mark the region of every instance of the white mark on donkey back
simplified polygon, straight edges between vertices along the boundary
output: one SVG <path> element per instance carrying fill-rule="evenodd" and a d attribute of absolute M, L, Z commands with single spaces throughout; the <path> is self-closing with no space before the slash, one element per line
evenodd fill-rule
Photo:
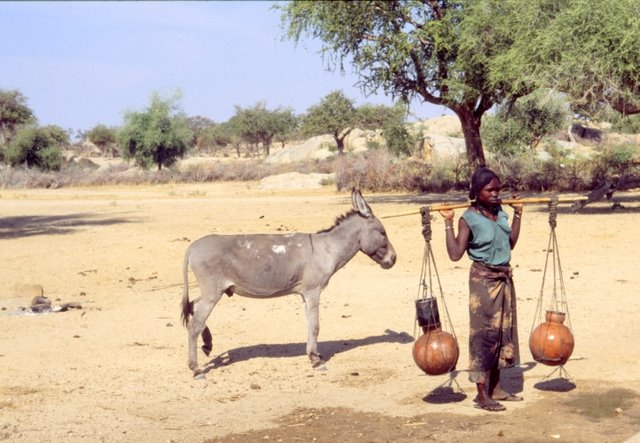
<path fill-rule="evenodd" d="M 307 337 L 306 352 L 313 366 L 322 368 L 324 361 L 317 348 L 317 341 L 319 330 L 319 305 L 320 293 L 327 285 L 331 277 L 360 251 L 367 255 L 384 269 L 390 269 L 396 262 L 396 253 L 387 236 L 385 228 L 366 202 L 359 191 L 353 190 L 351 194 L 352 210 L 338 218 L 331 228 L 314 233 L 223 235 L 208 235 L 193 242 L 186 250 L 183 265 L 182 319 L 188 331 L 188 365 L 195 377 L 203 378 L 206 370 L 198 366 L 197 355 L 197 337 L 202 334 L 204 352 L 208 356 L 212 349 L 212 336 L 205 322 L 224 293 L 231 296 L 235 294 L 256 298 L 267 298 L 293 294 L 301 294 L 305 304 L 307 320 Z M 194 300 L 189 300 L 189 267 L 193 271 L 202 295 Z"/>

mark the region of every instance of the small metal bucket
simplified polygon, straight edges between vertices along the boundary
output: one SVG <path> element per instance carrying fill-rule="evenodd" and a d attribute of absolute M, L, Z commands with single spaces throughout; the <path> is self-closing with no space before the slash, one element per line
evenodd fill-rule
<path fill-rule="evenodd" d="M 441 328 L 441 324 L 439 316 L 439 312 L 436 298 L 432 297 L 416 299 L 416 317 L 419 325 L 425 333 L 435 329 Z"/>

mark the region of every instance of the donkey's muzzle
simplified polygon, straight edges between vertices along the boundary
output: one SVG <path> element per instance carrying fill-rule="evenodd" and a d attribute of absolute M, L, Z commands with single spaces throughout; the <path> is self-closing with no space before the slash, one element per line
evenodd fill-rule
<path fill-rule="evenodd" d="M 393 248 L 389 248 L 386 254 L 382 257 L 378 257 L 377 254 L 373 257 L 376 262 L 380 264 L 383 269 L 389 269 L 394 266 L 395 262 L 396 262 L 397 256 Z"/>

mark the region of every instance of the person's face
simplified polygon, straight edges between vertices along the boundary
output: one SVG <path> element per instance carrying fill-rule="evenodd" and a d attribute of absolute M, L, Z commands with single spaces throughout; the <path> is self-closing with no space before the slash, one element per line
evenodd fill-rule
<path fill-rule="evenodd" d="M 478 201 L 482 204 L 490 206 L 496 205 L 500 203 L 500 183 L 498 178 L 493 178 L 489 183 L 482 188 L 478 194 Z"/>

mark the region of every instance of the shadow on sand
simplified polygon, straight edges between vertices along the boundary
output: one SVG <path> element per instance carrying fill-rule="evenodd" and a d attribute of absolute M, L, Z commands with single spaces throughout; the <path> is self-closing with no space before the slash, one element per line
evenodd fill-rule
<path fill-rule="evenodd" d="M 105 217 L 100 214 L 84 213 L 69 214 L 52 216 L 29 215 L 10 217 L 0 217 L 0 239 L 11 239 L 36 236 L 41 235 L 61 235 L 70 234 L 75 231 L 82 228 L 100 226 L 108 226 L 117 224 L 137 222 L 134 219 L 122 217 L 113 217 L 109 218 Z"/>
<path fill-rule="evenodd" d="M 265 344 L 255 345 L 232 349 L 215 357 L 209 361 L 203 371 L 205 374 L 214 369 L 255 358 L 286 358 L 306 355 L 306 343 L 290 343 L 288 344 Z M 396 343 L 405 344 L 413 342 L 413 337 L 409 334 L 405 332 L 397 332 L 387 329 L 380 335 L 367 337 L 361 339 L 322 341 L 318 343 L 318 347 L 327 363 L 334 355 L 360 347 L 373 345 L 381 343 Z"/>
<path fill-rule="evenodd" d="M 557 367 L 540 382 L 534 384 L 534 388 L 542 391 L 559 392 L 569 392 L 576 388 L 576 384 L 571 379 L 563 365 Z M 550 378 L 556 374 L 557 378 Z"/>
<path fill-rule="evenodd" d="M 448 373 L 448 379 L 423 397 L 423 401 L 430 404 L 440 404 L 457 403 L 463 401 L 468 397 L 460 387 L 456 379 L 459 374 L 464 371 L 455 370 Z M 454 389 L 454 384 L 455 386 L 458 389 Z"/>

